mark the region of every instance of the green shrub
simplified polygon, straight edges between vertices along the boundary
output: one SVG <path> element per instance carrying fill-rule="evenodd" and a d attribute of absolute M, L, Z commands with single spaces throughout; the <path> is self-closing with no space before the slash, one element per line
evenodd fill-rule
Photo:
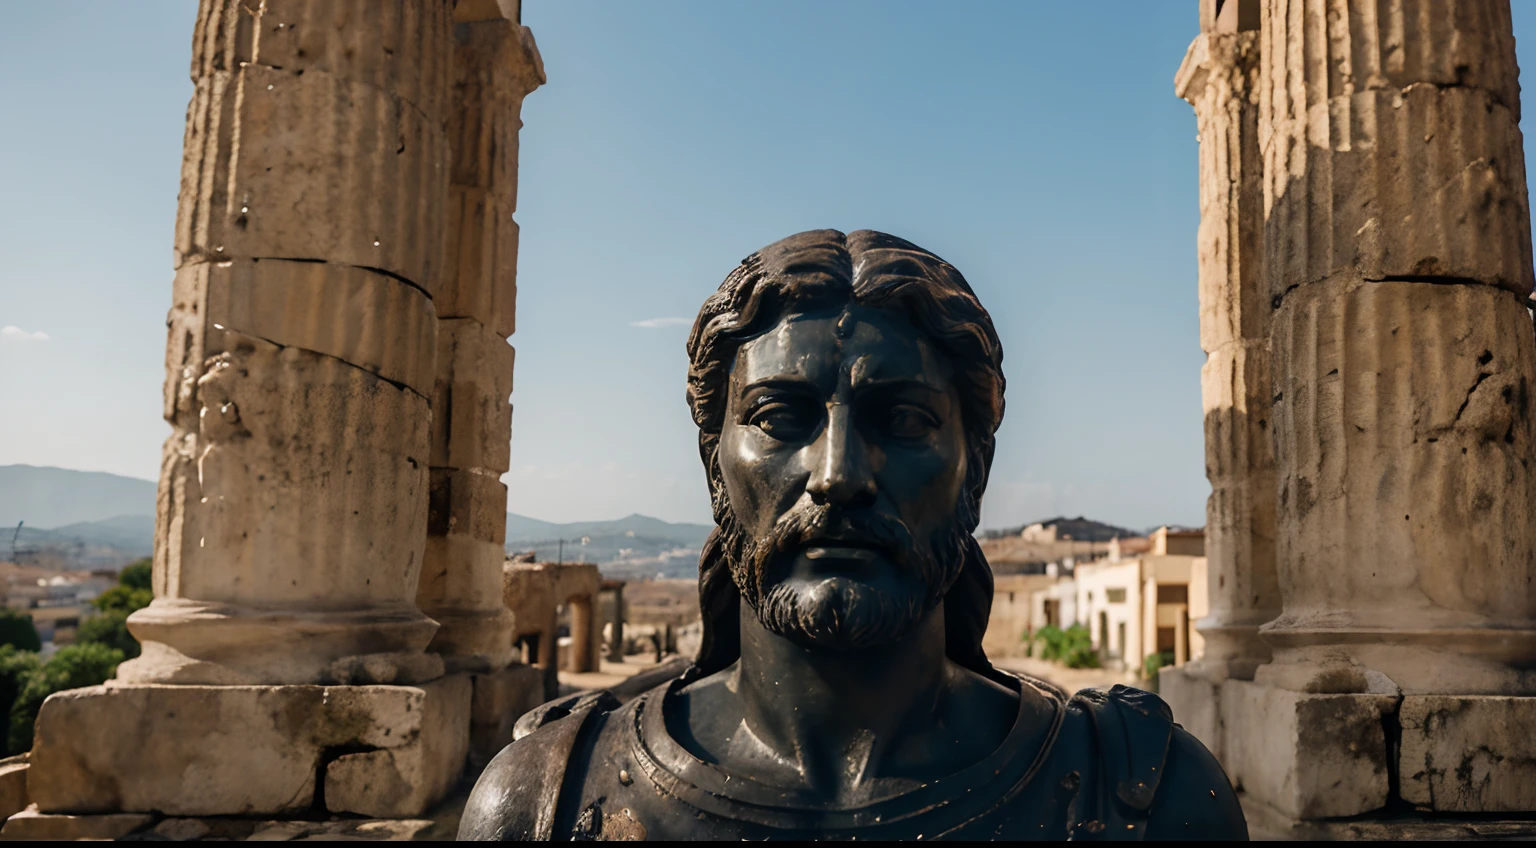
<path fill-rule="evenodd" d="M 144 559 L 125 567 L 119 576 L 119 585 L 111 587 L 92 602 L 99 614 L 81 623 L 76 636 L 77 643 L 99 644 L 121 651 L 126 659 L 140 655 L 140 647 L 126 627 L 126 619 L 133 612 L 150 604 L 153 598 L 150 588 L 150 560 Z"/>
<path fill-rule="evenodd" d="M 101 684 L 113 676 L 124 655 L 120 650 L 94 642 L 69 645 L 59 649 L 47 663 L 22 675 L 22 684 L 9 713 L 9 725 L 6 745 L 8 753 L 19 753 L 30 750 L 37 716 L 43 701 L 55 692 Z"/>
<path fill-rule="evenodd" d="M 1078 623 L 1064 629 L 1049 624 L 1036 632 L 1031 642 L 1030 654 L 1046 660 L 1058 662 L 1070 668 L 1098 668 L 1100 664 L 1098 655 L 1092 645 L 1089 630 Z"/>
<path fill-rule="evenodd" d="M 36 653 L 26 651 L 22 651 L 10 645 L 0 646 L 0 708 L 7 717 L 28 677 L 38 670 L 40 666 Z M 28 749 L 30 745 L 20 749 L 12 749 L 7 745 L 5 751 L 6 755 L 18 754 Z"/>
<path fill-rule="evenodd" d="M 142 589 L 148 591 L 152 589 L 152 567 L 150 558 L 144 558 L 125 567 L 119 574 L 119 584 L 125 586 L 136 589 Z"/>
<path fill-rule="evenodd" d="M 1145 680 L 1149 681 L 1152 687 L 1152 691 L 1156 691 L 1156 687 L 1159 677 L 1159 671 L 1161 667 L 1174 665 L 1174 654 L 1170 650 L 1145 656 L 1143 664 L 1142 675 Z"/>
<path fill-rule="evenodd" d="M 25 611 L 6 608 L 0 608 L 0 645 L 12 646 L 21 651 L 38 651 L 41 647 L 41 640 L 30 615 Z"/>
<path fill-rule="evenodd" d="M 119 584 L 108 589 L 92 601 L 93 605 L 103 612 L 122 611 L 126 614 L 149 605 L 153 598 L 150 590 Z"/>
<path fill-rule="evenodd" d="M 116 609 L 100 613 L 80 624 L 76 637 L 76 643 L 95 643 L 118 649 L 129 659 L 137 657 L 141 653 L 140 645 L 127 629 L 126 620 L 130 612 L 125 610 Z"/>

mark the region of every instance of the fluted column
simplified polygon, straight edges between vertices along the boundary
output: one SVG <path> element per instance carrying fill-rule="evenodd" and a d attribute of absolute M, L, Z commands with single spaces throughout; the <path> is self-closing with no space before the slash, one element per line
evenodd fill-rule
<path fill-rule="evenodd" d="M 449 4 L 419 0 L 380 4 L 365 0 L 202 1 L 196 25 L 192 66 L 195 93 L 189 109 L 175 241 L 176 274 L 168 337 L 164 414 L 175 430 L 165 445 L 158 506 L 153 605 L 130 617 L 130 629 L 144 644 L 143 656 L 119 669 L 121 681 L 191 683 L 403 683 L 441 675 L 442 660 L 424 651 L 437 626 L 415 604 L 427 519 L 430 400 L 438 331 L 433 301 L 443 278 L 451 46 Z"/>
<path fill-rule="evenodd" d="M 461 3 L 455 15 L 451 107 L 445 126 L 452 153 L 447 218 L 447 261 L 444 283 L 436 299 L 438 335 L 430 461 L 430 508 L 426 531 L 425 563 L 417 595 L 420 608 L 442 624 L 429 649 L 443 656 L 450 670 L 488 672 L 506 667 L 513 657 L 512 616 L 502 599 L 507 490 L 499 477 L 508 470 L 514 350 L 506 340 L 514 332 L 518 229 L 513 217 L 516 203 L 518 140 L 522 99 L 544 81 L 542 63 L 529 30 L 506 17 L 496 4 Z"/>
<path fill-rule="evenodd" d="M 1536 356 L 1525 300 L 1532 287 L 1530 221 L 1519 119 L 1517 72 L 1507 0 L 1384 0 L 1374 3 L 1266 0 L 1262 53 L 1260 145 L 1265 165 L 1265 258 L 1274 363 L 1273 412 L 1278 480 L 1278 561 L 1284 613 L 1261 631 L 1276 653 L 1257 679 L 1297 691 L 1512 694 L 1530 691 L 1536 652 L 1536 498 L 1532 485 L 1531 391 L 1536 387 Z"/>
<path fill-rule="evenodd" d="M 1269 305 L 1264 288 L 1262 245 L 1262 166 L 1258 143 L 1259 33 L 1256 29 L 1217 31 L 1214 25 L 1193 42 L 1176 78 L 1176 91 L 1195 108 L 1198 129 L 1201 221 L 1197 237 L 1201 344 L 1208 357 L 1202 371 L 1207 475 L 1213 489 L 1207 505 L 1206 553 L 1209 564 L 1210 613 L 1196 624 L 1205 640 L 1205 655 L 1189 669 L 1213 677 L 1251 679 L 1255 668 L 1269 658 L 1269 649 L 1258 636 L 1258 627 L 1279 614 L 1279 594 L 1275 571 L 1275 470 L 1270 426 Z M 1239 0 L 1231 0 L 1226 18 L 1235 18 Z"/>

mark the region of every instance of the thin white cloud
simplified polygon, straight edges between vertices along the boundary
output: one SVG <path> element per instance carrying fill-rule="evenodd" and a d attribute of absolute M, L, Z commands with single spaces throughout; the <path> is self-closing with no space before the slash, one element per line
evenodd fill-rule
<path fill-rule="evenodd" d="M 648 329 L 655 329 L 679 326 L 691 326 L 694 320 L 684 317 L 660 317 L 631 322 L 630 326 Z"/>
<path fill-rule="evenodd" d="M 0 337 L 21 342 L 48 342 L 51 337 L 43 331 L 29 332 L 15 326 L 6 326 L 0 329 Z"/>

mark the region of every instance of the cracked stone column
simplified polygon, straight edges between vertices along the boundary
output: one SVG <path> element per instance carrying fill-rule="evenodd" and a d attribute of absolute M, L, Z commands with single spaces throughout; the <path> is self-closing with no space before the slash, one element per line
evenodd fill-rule
<path fill-rule="evenodd" d="M 1194 107 L 1198 127 L 1201 221 L 1197 237 L 1201 343 L 1208 359 L 1202 370 L 1207 475 L 1213 489 L 1207 505 L 1206 552 L 1209 565 L 1210 614 L 1196 624 L 1205 641 L 1204 656 L 1187 670 L 1214 679 L 1251 679 L 1257 666 L 1269 659 L 1269 647 L 1258 637 L 1258 628 L 1279 614 L 1280 602 L 1275 569 L 1275 470 L 1270 424 L 1269 303 L 1264 290 L 1262 244 L 1262 163 L 1258 146 L 1259 66 L 1258 0 L 1229 0 L 1219 21 L 1192 43 L 1176 78 L 1176 92 Z"/>
<path fill-rule="evenodd" d="M 403 683 L 439 677 L 442 661 L 424 650 L 438 626 L 414 604 L 427 520 L 430 402 L 438 331 L 433 299 L 444 277 L 444 229 L 449 153 L 445 135 L 452 56 L 447 4 L 423 1 L 387 3 L 204 0 L 194 34 L 194 97 L 189 108 L 175 242 L 176 287 L 169 322 L 165 415 L 175 430 L 166 443 L 159 492 L 154 603 L 129 619 L 145 653 L 120 669 L 122 681 L 185 683 Z"/>
<path fill-rule="evenodd" d="M 456 3 L 445 0 L 202 0 L 194 29 L 192 76 L 175 242 L 174 298 L 169 320 L 165 414 L 171 425 L 159 488 L 153 604 L 128 620 L 144 651 L 105 686 L 77 689 L 42 705 L 29 765 L 28 792 L 40 815 L 66 829 L 74 815 L 145 813 L 190 816 L 313 816 L 319 812 L 417 818 L 460 781 L 475 738 L 482 686 L 468 674 L 444 675 L 444 658 L 427 649 L 439 627 L 416 606 L 428 533 L 432 421 L 443 335 L 436 306 L 450 278 L 446 258 Z"/>
<path fill-rule="evenodd" d="M 1536 363 L 1526 299 L 1532 289 L 1530 221 L 1519 115 L 1517 69 L 1507 0 L 1409 0 L 1324 6 L 1314 0 L 1269 0 L 1264 35 L 1260 142 L 1265 162 L 1265 249 L 1272 327 L 1282 615 L 1262 631 L 1277 653 L 1259 678 L 1302 691 L 1361 691 L 1383 687 L 1413 693 L 1499 694 L 1531 691 L 1536 650 L 1536 494 L 1533 490 L 1531 400 Z"/>
<path fill-rule="evenodd" d="M 508 470 L 514 350 L 506 340 L 514 332 L 518 230 L 515 220 L 520 112 L 523 98 L 544 82 L 542 62 L 528 29 L 505 17 L 494 3 L 462 4 L 455 16 L 452 94 L 447 126 L 452 165 L 449 177 L 446 272 L 437 299 L 437 366 L 432 390 L 433 416 L 430 458 L 430 499 L 424 566 L 417 595 L 418 606 L 442 624 L 429 649 L 443 656 L 450 670 L 486 673 L 506 668 L 513 657 L 513 621 L 502 595 L 507 491 L 499 477 Z"/>

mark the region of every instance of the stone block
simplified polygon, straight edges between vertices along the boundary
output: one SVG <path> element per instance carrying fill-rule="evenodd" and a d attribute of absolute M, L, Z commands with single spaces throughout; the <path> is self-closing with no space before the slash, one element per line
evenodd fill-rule
<path fill-rule="evenodd" d="M 409 806 L 432 792 L 444 793 L 443 774 L 461 768 L 468 735 L 470 690 L 467 679 L 455 676 L 419 686 L 204 686 L 110 685 L 71 690 L 50 696 L 39 714 L 28 787 L 39 809 L 48 813 L 156 812 L 176 816 L 307 814 L 317 802 L 317 774 L 327 777 L 325 803 L 333 811 L 364 813 L 347 802 L 383 810 L 393 799 Z M 410 799 L 380 791 L 372 795 L 353 784 L 338 796 L 330 793 L 329 769 L 359 752 L 388 751 L 398 755 L 387 759 L 420 778 Z M 413 816 L 401 806 L 389 815 Z"/>
<path fill-rule="evenodd" d="M 194 80 L 220 72 L 233 72 L 250 63 L 292 73 L 323 72 L 348 81 L 376 87 L 402 99 L 438 122 L 447 110 L 451 60 L 450 17 L 453 4 L 421 0 L 381 4 L 373 0 L 328 0 L 318 3 L 301 0 L 269 0 L 253 5 L 241 0 L 216 0 L 202 4 L 194 32 L 192 74 Z"/>
<path fill-rule="evenodd" d="M 27 790 L 27 777 L 29 770 L 29 754 L 20 755 L 0 760 L 0 821 L 25 810 L 31 802 Z"/>
<path fill-rule="evenodd" d="M 1229 680 L 1221 685 L 1221 713 L 1224 732 L 1222 763 L 1234 785 L 1286 816 L 1297 819 L 1331 818 L 1358 815 L 1383 808 L 1388 798 L 1387 740 L 1381 717 L 1395 709 L 1397 698 L 1390 695 L 1326 695 L 1295 692 L 1245 681 Z"/>
<path fill-rule="evenodd" d="M 448 243 L 444 279 L 434 303 L 441 318 L 473 318 L 503 337 L 511 336 L 515 331 L 519 229 L 513 217 L 511 205 L 489 189 L 472 186 L 452 185 L 450 189 L 446 226 Z"/>
<path fill-rule="evenodd" d="M 517 663 L 495 673 L 475 675 L 471 721 L 470 763 L 472 772 L 478 773 L 490 759 L 513 741 L 513 727 L 518 718 L 544 701 L 544 676 L 542 670 L 532 665 Z"/>
<path fill-rule="evenodd" d="M 315 70 L 299 75 L 259 65 L 245 65 L 234 71 L 220 71 L 198 79 L 189 112 L 175 240 L 175 265 L 240 258 L 276 258 L 318 260 L 382 270 L 434 294 L 442 276 L 448 157 L 442 126 L 405 101 L 382 89 Z"/>
<path fill-rule="evenodd" d="M 1401 756 L 1401 794 L 1405 801 L 1437 812 L 1486 814 L 1536 811 L 1536 701 L 1536 696 L 1405 696 L 1399 714 L 1402 731 Z"/>
<path fill-rule="evenodd" d="M 332 357 L 414 390 L 424 398 L 431 398 L 435 376 L 436 321 L 431 300 L 420 289 L 378 272 L 328 263 L 242 259 L 222 262 L 184 265 L 175 276 L 167 352 L 166 417 L 174 418 L 184 363 L 191 367 L 236 347 L 243 335 Z"/>
<path fill-rule="evenodd" d="M 469 750 L 472 684 L 468 675 L 452 675 L 422 686 L 432 694 L 423 700 L 419 719 L 421 727 L 432 731 L 418 734 L 415 744 L 344 754 L 328 764 L 324 773 L 324 804 L 329 811 L 384 818 L 413 818 L 421 816 L 430 806 L 449 792 L 464 774 Z"/>
<path fill-rule="evenodd" d="M 0 840 L 9 841 L 60 840 L 117 840 L 146 827 L 154 821 L 154 816 L 147 814 L 122 813 L 98 815 L 64 815 L 39 813 L 34 807 L 9 817 L 0 829 Z"/>
<path fill-rule="evenodd" d="M 513 384 L 514 350 L 497 332 L 472 319 L 447 319 L 439 321 L 436 383 L 432 399 L 431 464 L 432 468 L 481 469 L 501 474 L 508 469 L 510 461 L 511 415 L 510 396 Z"/>
<path fill-rule="evenodd" d="M 1157 693 L 1169 705 L 1178 724 L 1202 742 L 1218 761 L 1224 761 L 1221 703 L 1221 685 L 1191 673 L 1187 667 L 1167 667 L 1160 670 L 1157 679 Z"/>
<path fill-rule="evenodd" d="M 167 441 L 159 497 L 156 596 L 274 607 L 372 609 L 414 601 L 427 519 L 428 404 L 424 398 L 334 358 L 231 333 L 226 351 L 199 364 L 177 391 L 176 423 L 184 428 Z"/>
<path fill-rule="evenodd" d="M 1265 153 L 1265 197 L 1270 201 L 1263 234 L 1268 295 L 1275 304 L 1293 289 L 1319 283 L 1341 273 L 1371 280 L 1428 278 L 1497 286 L 1524 298 L 1533 289 L 1530 219 L 1521 136 L 1514 112 L 1479 89 L 1417 85 L 1403 90 L 1371 91 L 1319 101 L 1300 119 L 1280 123 Z"/>
<path fill-rule="evenodd" d="M 1275 393 L 1272 411 L 1278 473 L 1277 560 L 1286 594 L 1284 615 L 1266 627 L 1265 638 L 1278 648 L 1310 644 L 1395 645 L 1405 648 L 1379 665 L 1351 647 L 1363 664 L 1383 673 L 1406 692 L 1498 693 L 1520 691 L 1521 679 L 1498 669 L 1529 654 L 1533 641 L 1526 624 L 1536 613 L 1529 586 L 1536 577 L 1536 527 L 1528 520 L 1536 504 L 1528 458 L 1535 449 L 1528 394 L 1536 383 L 1536 348 L 1524 299 L 1492 286 L 1339 280 L 1304 287 L 1287 295 L 1274 320 Z M 1425 662 L 1425 650 L 1447 650 L 1461 661 Z"/>

